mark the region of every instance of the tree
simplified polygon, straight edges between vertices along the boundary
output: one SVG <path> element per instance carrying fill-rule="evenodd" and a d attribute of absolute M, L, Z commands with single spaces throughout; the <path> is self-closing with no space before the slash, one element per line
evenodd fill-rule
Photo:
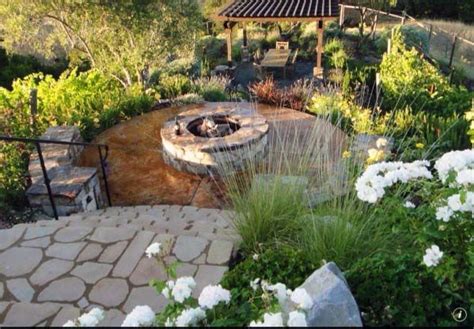
<path fill-rule="evenodd" d="M 361 39 L 361 43 L 364 41 L 365 25 L 369 18 L 370 12 L 368 8 L 376 10 L 386 10 L 393 6 L 397 5 L 397 0 L 349 0 L 344 3 L 357 6 L 359 12 L 360 18 L 358 28 L 359 26 L 359 34 Z M 371 18 L 370 22 L 371 31 L 370 35 L 375 32 L 375 20 Z"/>
<path fill-rule="evenodd" d="M 195 37 L 202 27 L 202 19 L 198 2 L 194 0 L 125 0 L 121 1 L 105 0 L 40 0 L 36 1 L 24 0 L 2 1 L 0 5 L 0 30 L 8 31 L 4 36 L 4 47 L 10 51 L 22 45 L 27 45 L 44 55 L 51 56 L 58 47 L 63 47 L 68 55 L 77 54 L 88 61 L 90 66 L 119 81 L 125 88 L 136 82 L 143 83 L 144 72 L 150 68 L 163 66 L 172 57 L 188 56 L 193 53 Z"/>

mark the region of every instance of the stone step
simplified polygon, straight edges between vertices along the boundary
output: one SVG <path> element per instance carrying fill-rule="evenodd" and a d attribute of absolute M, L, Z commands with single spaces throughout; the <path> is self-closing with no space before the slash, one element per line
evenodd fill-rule
<path fill-rule="evenodd" d="M 51 226 L 58 227 L 73 226 L 96 227 L 124 227 L 138 231 L 143 230 L 161 234 L 196 236 L 211 240 L 225 240 L 237 242 L 239 239 L 232 227 L 232 212 L 224 210 L 215 209 L 199 208 L 188 206 L 177 206 L 160 205 L 156 206 L 113 207 L 82 213 L 64 217 L 60 217 L 58 221 L 50 220 L 40 220 L 32 225 L 41 226 Z"/>

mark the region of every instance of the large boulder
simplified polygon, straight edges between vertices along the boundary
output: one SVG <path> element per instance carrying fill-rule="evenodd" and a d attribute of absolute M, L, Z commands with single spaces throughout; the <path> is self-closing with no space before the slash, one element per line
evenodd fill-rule
<path fill-rule="evenodd" d="M 355 300 L 343 275 L 335 263 L 330 262 L 317 270 L 306 280 L 300 288 L 304 288 L 312 298 L 314 303 L 312 308 L 308 313 L 307 320 L 308 326 L 325 327 L 333 327 L 331 326 L 344 327 L 348 326 L 355 327 L 361 327 L 362 323 L 359 310 Z"/>

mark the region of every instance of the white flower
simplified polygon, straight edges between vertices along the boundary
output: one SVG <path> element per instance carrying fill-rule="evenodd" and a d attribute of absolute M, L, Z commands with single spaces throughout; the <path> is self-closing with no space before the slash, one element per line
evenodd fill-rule
<path fill-rule="evenodd" d="M 439 159 L 435 162 L 435 167 L 443 183 L 445 183 L 452 172 L 455 174 L 455 180 L 458 185 L 464 185 L 468 184 L 474 180 L 473 175 L 474 173 L 469 169 L 473 169 L 474 165 L 474 150 L 468 149 L 469 150 L 458 151 L 454 151 L 446 153 Z"/>
<path fill-rule="evenodd" d="M 195 326 L 199 324 L 199 322 L 206 318 L 206 316 L 205 311 L 200 308 L 195 308 L 191 309 L 187 309 L 182 312 L 177 318 L 175 323 L 177 327 L 182 327 Z"/>
<path fill-rule="evenodd" d="M 152 257 L 157 255 L 160 253 L 161 249 L 161 244 L 157 242 L 155 242 L 148 247 L 145 252 L 148 258 L 152 258 Z"/>
<path fill-rule="evenodd" d="M 404 205 L 405 208 L 416 208 L 416 205 L 410 201 L 406 201 Z"/>
<path fill-rule="evenodd" d="M 381 138 L 377 139 L 376 143 L 376 147 L 379 148 L 379 149 L 384 147 L 387 146 L 388 142 L 386 138 Z"/>
<path fill-rule="evenodd" d="M 411 163 L 395 162 L 384 162 L 378 163 L 368 166 L 366 170 L 357 180 L 355 186 L 358 198 L 363 201 L 374 203 L 383 197 L 385 193 L 385 188 L 390 187 L 399 182 L 405 183 L 411 180 L 421 178 L 426 178 L 431 179 L 433 174 L 428 170 L 429 162 L 427 161 L 416 161 Z"/>
<path fill-rule="evenodd" d="M 259 255 L 255 253 L 255 255 L 254 253 L 252 257 L 254 261 L 257 261 L 259 259 Z"/>
<path fill-rule="evenodd" d="M 428 267 L 437 266 L 443 255 L 443 251 L 442 253 L 437 245 L 432 245 L 430 248 L 426 249 L 426 252 L 423 258 L 424 264 Z"/>
<path fill-rule="evenodd" d="M 283 321 L 282 314 L 280 313 L 265 313 L 263 322 L 259 322 L 253 321 L 250 323 L 249 327 L 283 327 Z"/>
<path fill-rule="evenodd" d="M 63 326 L 64 327 L 76 327 L 76 325 L 74 321 L 70 320 L 66 322 Z"/>
<path fill-rule="evenodd" d="M 268 285 L 268 290 L 274 292 L 278 300 L 280 305 L 284 305 L 288 297 L 287 292 L 287 286 L 282 283 L 277 283 L 277 284 L 269 286 Z"/>
<path fill-rule="evenodd" d="M 436 219 L 439 220 L 443 220 L 444 222 L 448 222 L 453 214 L 453 211 L 447 206 L 443 207 L 441 207 L 437 208 L 436 215 Z"/>
<path fill-rule="evenodd" d="M 289 327 L 307 327 L 306 317 L 305 313 L 298 311 L 293 311 L 289 313 L 289 317 L 287 325 Z"/>
<path fill-rule="evenodd" d="M 94 308 L 90 311 L 82 315 L 74 321 L 70 320 L 66 322 L 63 326 L 64 327 L 94 327 L 98 325 L 100 321 L 104 319 L 104 311 L 98 308 Z"/>
<path fill-rule="evenodd" d="M 153 324 L 155 318 L 155 314 L 152 309 L 148 306 L 136 306 L 132 311 L 132 312 L 127 315 L 121 326 L 124 327 L 129 327 L 150 326 Z"/>
<path fill-rule="evenodd" d="M 210 285 L 203 289 L 198 299 L 199 305 L 203 308 L 211 309 L 221 302 L 229 303 L 231 296 L 229 291 L 221 287 L 221 285 L 214 286 Z"/>
<path fill-rule="evenodd" d="M 192 292 L 196 285 L 195 280 L 191 277 L 182 277 L 177 279 L 173 286 L 171 290 L 171 293 L 176 302 L 182 303 L 188 298 L 191 296 Z"/>
<path fill-rule="evenodd" d="M 313 301 L 305 289 L 301 288 L 296 288 L 293 292 L 290 297 L 293 302 L 300 308 L 306 310 L 310 309 L 313 305 Z"/>
<path fill-rule="evenodd" d="M 253 290 L 255 291 L 257 290 L 259 286 L 260 278 L 258 278 L 252 281 L 250 281 L 250 285 Z"/>
<path fill-rule="evenodd" d="M 78 321 L 81 327 L 92 327 L 97 326 L 98 323 L 104 319 L 104 311 L 98 308 L 94 308 L 89 312 L 85 314 L 84 314 L 78 318 Z"/>
<path fill-rule="evenodd" d="M 164 325 L 166 326 L 164 327 L 174 327 L 175 325 L 175 323 L 169 318 L 167 318 L 167 319 Z"/>
<path fill-rule="evenodd" d="M 462 197 L 458 194 L 450 196 L 447 200 L 448 206 L 452 211 L 460 211 L 462 207 L 461 198 Z"/>

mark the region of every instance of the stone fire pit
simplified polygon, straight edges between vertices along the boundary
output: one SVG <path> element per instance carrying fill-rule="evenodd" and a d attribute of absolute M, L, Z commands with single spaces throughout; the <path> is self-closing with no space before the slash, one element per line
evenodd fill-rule
<path fill-rule="evenodd" d="M 217 174 L 219 165 L 224 167 L 228 170 L 237 170 L 242 169 L 246 162 L 252 159 L 260 159 L 265 156 L 269 126 L 265 118 L 249 108 L 242 107 L 228 108 L 220 107 L 216 110 L 206 112 L 201 109 L 190 110 L 182 113 L 178 116 L 167 121 L 161 129 L 161 135 L 163 147 L 163 157 L 166 163 L 180 171 L 184 171 L 200 175 Z"/>

